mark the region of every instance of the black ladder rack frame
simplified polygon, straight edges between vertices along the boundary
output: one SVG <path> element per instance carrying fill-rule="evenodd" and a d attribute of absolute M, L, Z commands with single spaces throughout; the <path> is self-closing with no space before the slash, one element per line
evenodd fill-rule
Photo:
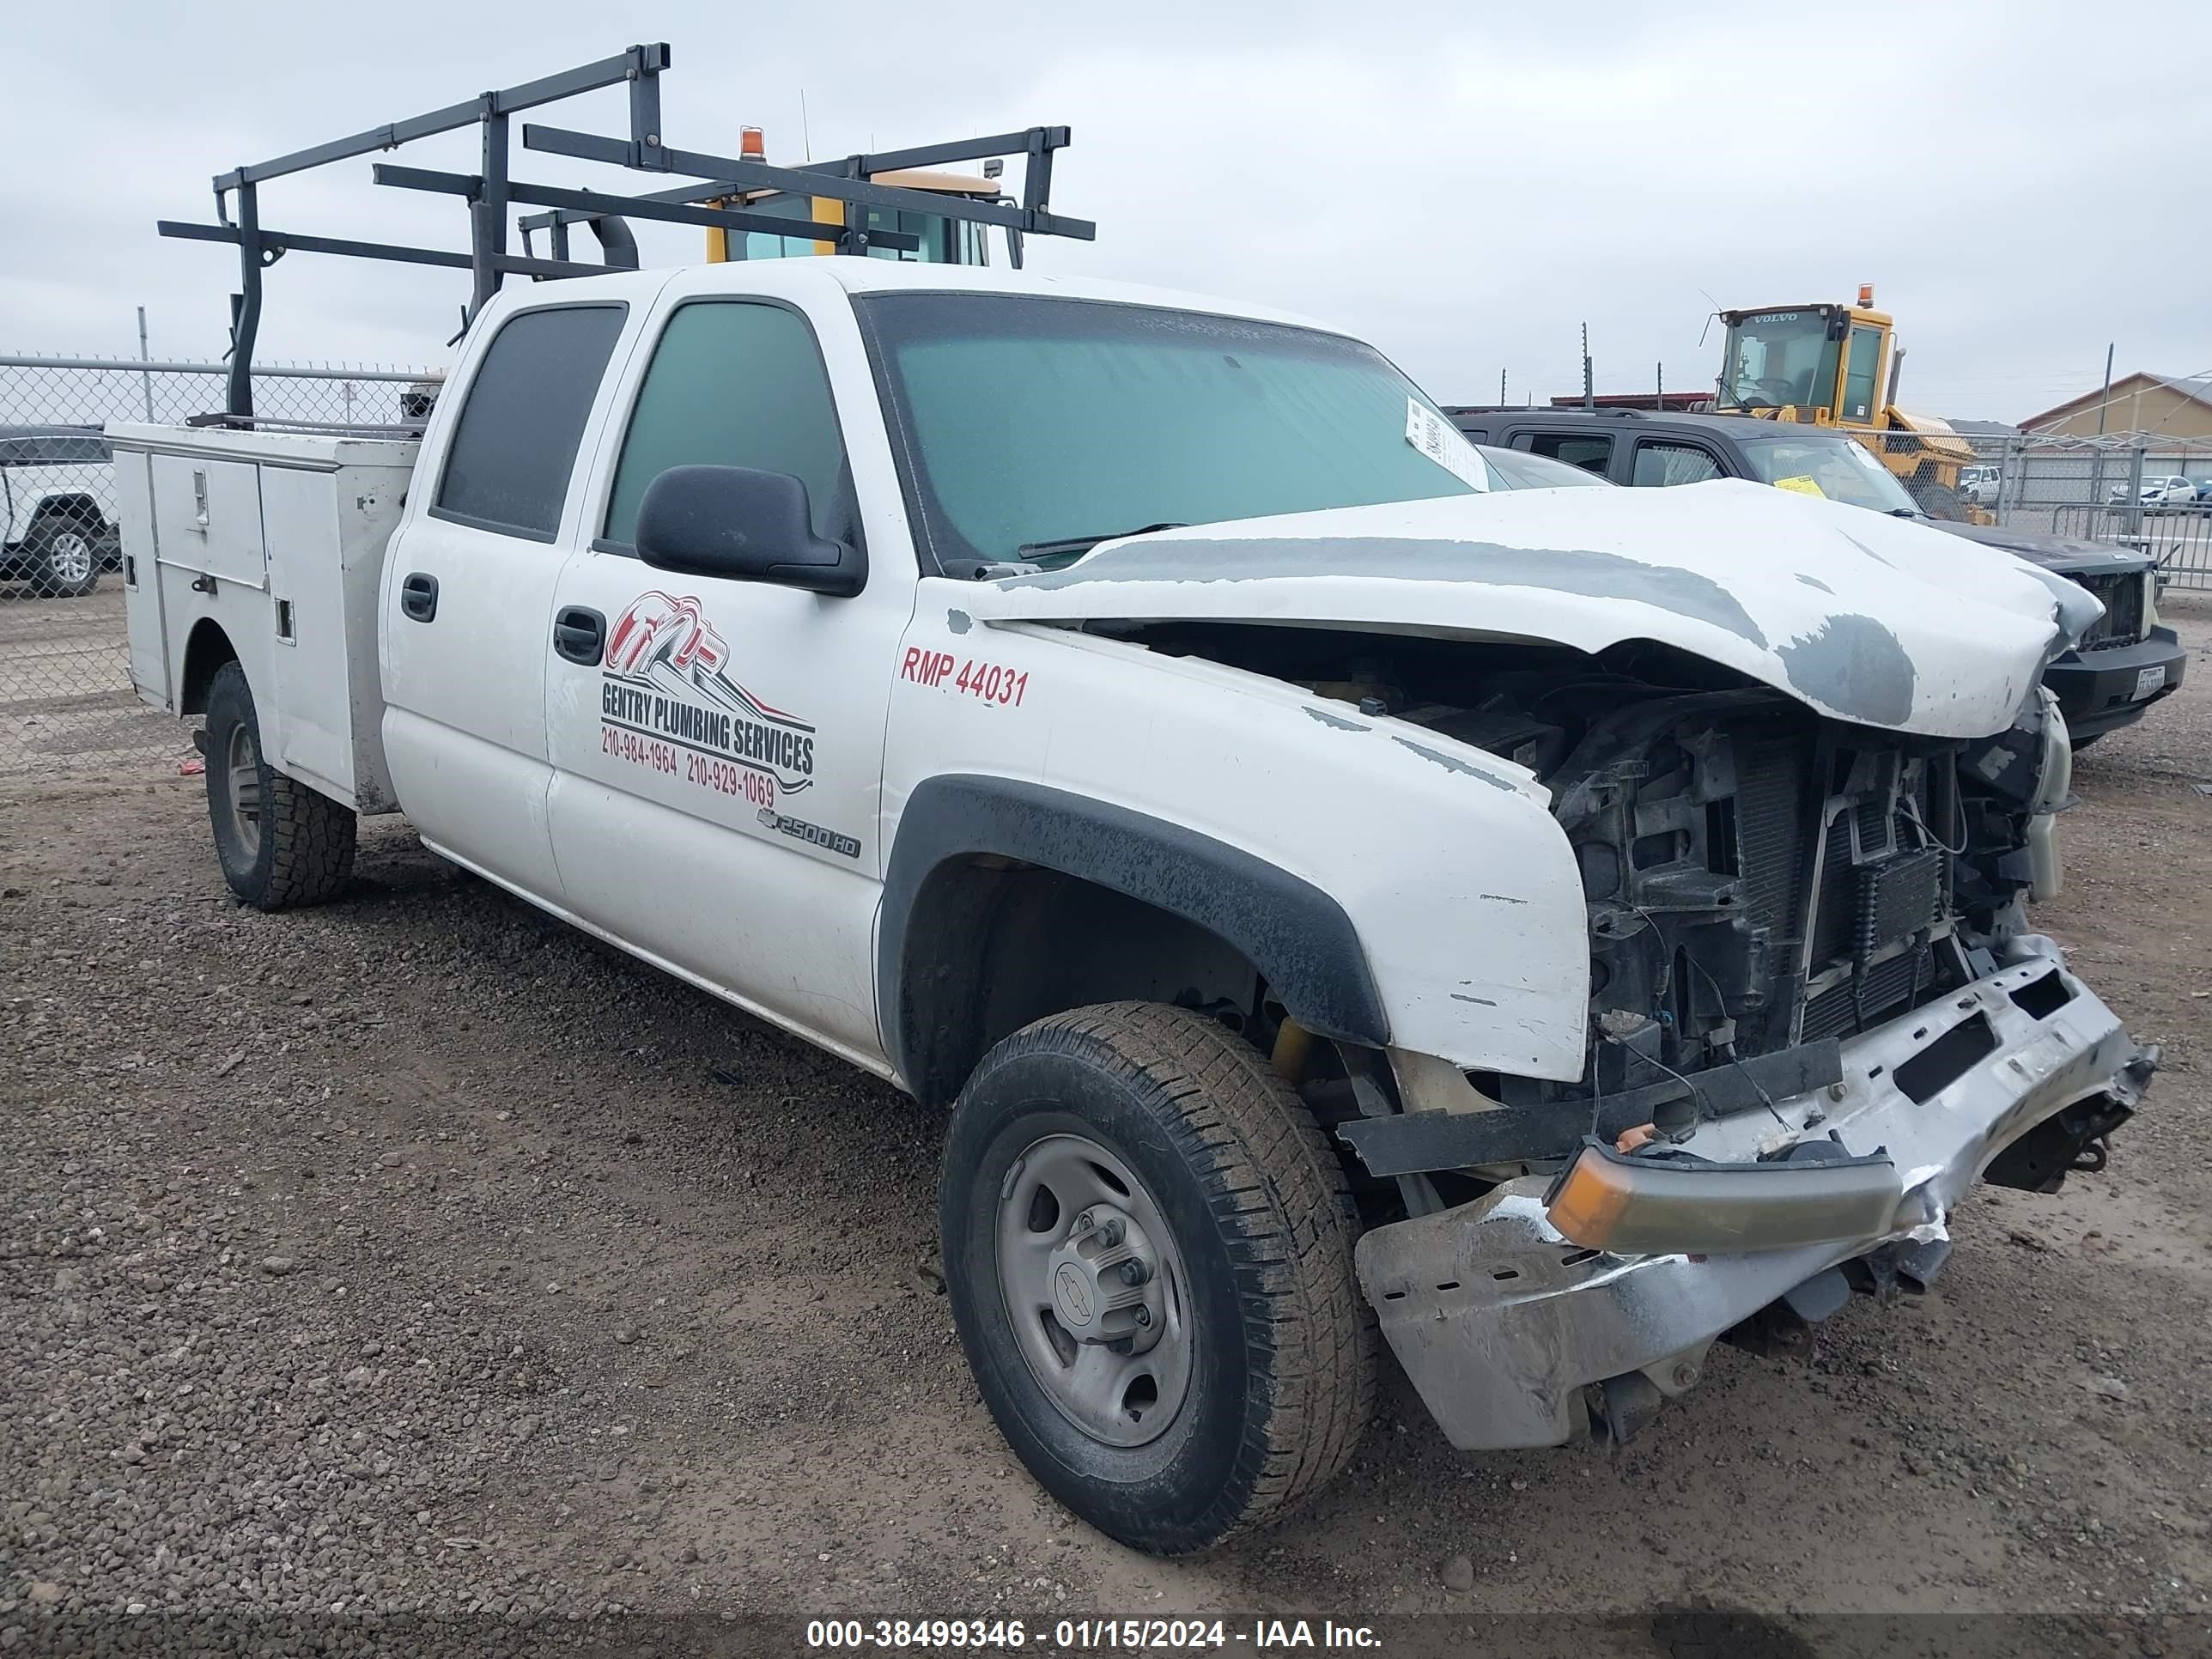
<path fill-rule="evenodd" d="M 544 280 L 637 267 L 635 244 L 622 221 L 628 217 L 791 236 L 793 220 L 709 204 L 749 191 L 797 191 L 846 203 L 845 224 L 816 226 L 817 240 L 835 240 L 841 252 L 864 253 L 871 246 L 913 252 L 920 240 L 909 233 L 866 229 L 869 209 L 910 211 L 1005 228 L 1018 264 L 1024 234 L 1095 239 L 1094 223 L 1052 213 L 1048 200 L 1054 154 L 1071 141 L 1067 127 L 1048 127 L 787 167 L 673 149 L 663 143 L 659 76 L 672 62 L 668 44 L 638 45 L 593 63 L 216 176 L 216 223 L 159 221 L 161 236 L 235 244 L 240 252 L 240 290 L 232 296 L 232 347 L 225 407 L 232 417 L 253 415 L 251 367 L 263 304 L 261 272 L 290 251 L 470 270 L 473 283 L 465 317 L 471 321 L 510 275 Z M 372 169 L 377 185 L 460 197 L 469 204 L 471 232 L 467 252 L 285 232 L 262 226 L 257 191 L 262 183 L 474 125 L 482 126 L 482 172 L 467 175 L 384 164 Z M 524 126 L 523 148 L 702 181 L 637 196 L 530 184 L 511 178 L 509 118 L 517 113 L 583 94 L 627 84 L 630 132 L 627 141 L 556 127 Z M 1028 158 L 1022 203 L 978 200 L 872 183 L 875 173 L 1012 155 Z M 568 227 L 588 223 L 603 244 L 600 265 L 568 258 Z M 524 252 L 508 251 L 510 206 L 550 210 L 521 219 Z M 529 235 L 538 228 L 550 231 L 553 258 L 535 258 Z"/>

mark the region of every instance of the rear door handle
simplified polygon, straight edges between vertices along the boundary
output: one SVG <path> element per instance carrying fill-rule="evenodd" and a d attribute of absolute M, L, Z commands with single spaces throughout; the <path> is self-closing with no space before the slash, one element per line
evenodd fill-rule
<path fill-rule="evenodd" d="M 552 631 L 555 652 L 566 660 L 586 666 L 596 666 L 602 661 L 606 626 L 602 613 L 583 606 L 564 606 L 556 613 Z"/>
<path fill-rule="evenodd" d="M 400 593 L 400 605 L 404 614 L 412 620 L 427 623 L 434 620 L 437 607 L 439 584 L 435 577 L 424 573 L 416 572 L 409 574 L 403 580 Z"/>

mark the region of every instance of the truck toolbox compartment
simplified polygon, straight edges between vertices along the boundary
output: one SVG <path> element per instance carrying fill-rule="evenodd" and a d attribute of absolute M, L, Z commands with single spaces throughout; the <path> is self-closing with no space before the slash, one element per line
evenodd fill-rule
<path fill-rule="evenodd" d="M 385 546 L 396 526 L 417 445 L 410 440 L 118 422 L 108 428 L 121 490 L 134 674 L 148 700 L 178 708 L 193 635 L 204 622 L 220 629 L 235 653 L 254 699 L 264 749 L 275 768 L 362 811 L 396 808 L 384 751 L 376 630 Z"/>
<path fill-rule="evenodd" d="M 250 462 L 214 460 L 200 454 L 154 453 L 151 458 L 151 477 L 160 562 L 252 587 L 265 587 L 267 580 L 258 469 Z"/>

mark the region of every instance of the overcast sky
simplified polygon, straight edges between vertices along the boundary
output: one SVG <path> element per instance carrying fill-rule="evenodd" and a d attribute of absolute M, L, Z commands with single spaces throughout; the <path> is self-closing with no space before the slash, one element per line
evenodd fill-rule
<path fill-rule="evenodd" d="M 1182 3 L 1102 7 L 715 3 L 341 6 L 56 3 L 10 8 L 0 148 L 0 352 L 132 354 L 143 303 L 156 356 L 212 356 L 222 348 L 234 252 L 155 236 L 155 218 L 210 219 L 212 173 L 606 55 L 639 40 L 672 42 L 664 124 L 674 145 L 732 154 L 740 123 L 765 127 L 772 161 L 800 158 L 802 88 L 815 157 L 1051 123 L 1074 129 L 1054 178 L 1054 205 L 1098 222 L 1096 244 L 1033 243 L 1031 267 L 1186 287 L 1308 313 L 1375 340 L 1442 401 L 1479 401 L 1578 390 L 1580 325 L 1589 323 L 1599 391 L 1709 386 L 1719 363 L 1719 331 L 1699 339 L 1713 307 L 1848 299 L 1870 280 L 1908 349 L 1900 401 L 1942 416 L 2015 419 L 2094 387 L 2112 340 L 2120 373 L 2212 371 L 2212 5 L 1596 5 Z M 260 358 L 443 362 L 466 275 L 295 254 L 271 272 Z M 264 189 L 264 225 L 465 247 L 459 203 L 372 186 L 367 157 Z M 656 181 L 520 149 L 514 173 L 541 182 L 651 188 Z M 549 124 L 621 132 L 623 95 L 611 91 L 537 114 Z M 413 144 L 390 160 L 473 172 L 473 135 Z M 648 264 L 696 258 L 698 232 L 638 227 Z"/>

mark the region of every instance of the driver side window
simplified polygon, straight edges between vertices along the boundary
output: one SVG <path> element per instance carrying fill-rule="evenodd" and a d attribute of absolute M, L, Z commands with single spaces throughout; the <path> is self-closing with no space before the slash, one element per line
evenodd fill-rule
<path fill-rule="evenodd" d="M 810 326 L 800 314 L 781 306 L 753 301 L 698 301 L 678 307 L 662 331 L 633 407 L 610 495 L 602 541 L 626 552 L 633 545 L 638 508 L 649 485 L 665 471 L 683 465 L 714 465 L 791 474 L 805 485 L 815 534 L 860 546 L 860 523 L 829 378 Z"/>

